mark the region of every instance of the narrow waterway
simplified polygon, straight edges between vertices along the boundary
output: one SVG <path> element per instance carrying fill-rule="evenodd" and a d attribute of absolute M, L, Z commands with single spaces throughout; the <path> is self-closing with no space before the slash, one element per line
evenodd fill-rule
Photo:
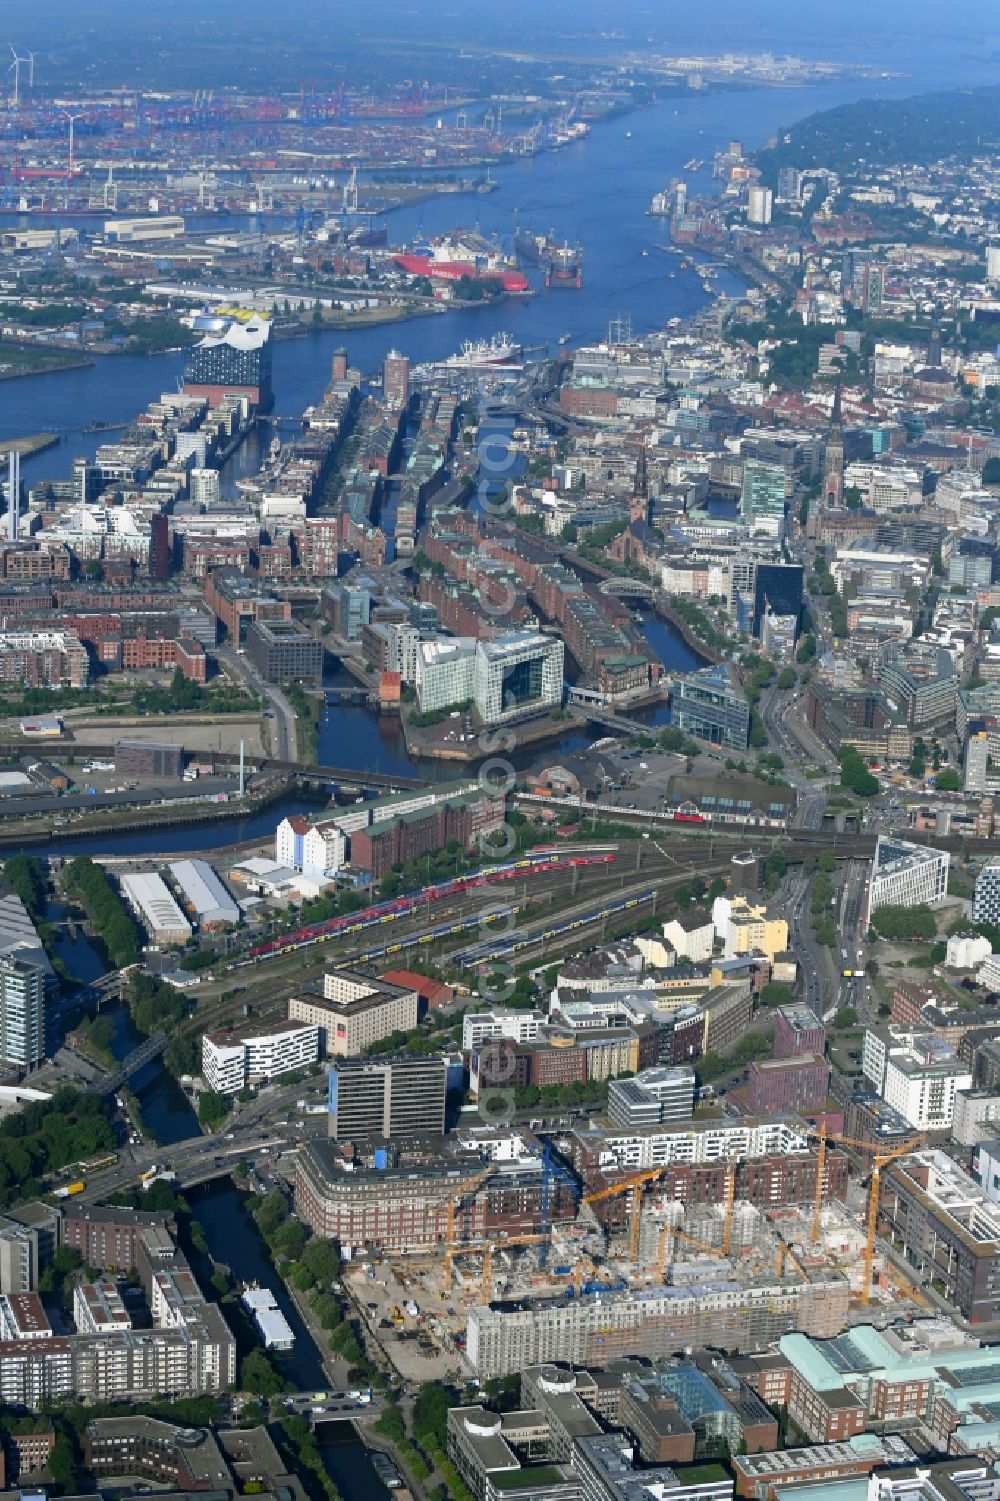
<path fill-rule="evenodd" d="M 134 1075 L 129 1086 L 139 1102 L 144 1126 L 156 1142 L 166 1144 L 186 1139 L 199 1132 L 198 1122 L 189 1100 L 175 1079 L 164 1067 L 161 1060 L 153 1060 Z M 74 980 L 81 984 L 90 984 L 107 972 L 107 966 L 98 946 L 88 939 L 81 925 L 77 925 L 72 936 L 66 928 L 60 928 L 53 950 Z M 121 1061 L 144 1040 L 134 1026 L 128 1007 L 123 1003 L 105 1008 L 101 1014 L 110 1018 L 114 1029 L 109 1045 L 115 1057 Z M 45 916 L 51 923 L 59 923 L 68 910 L 63 902 L 51 901 Z"/>
<path fill-rule="evenodd" d="M 17 850 L 44 858 L 51 856 L 68 858 L 78 855 L 112 855 L 156 858 L 228 848 L 250 841 L 268 839 L 281 819 L 296 812 L 315 814 L 327 804 L 324 797 L 297 791 L 277 800 L 260 812 L 188 825 L 152 826 L 147 830 L 119 833 L 109 830 L 38 843 L 26 842 Z"/>
<path fill-rule="evenodd" d="M 254 1196 L 243 1195 L 229 1179 L 193 1191 L 188 1196 L 214 1261 L 225 1264 L 236 1284 L 257 1283 L 271 1290 L 294 1335 L 294 1346 L 291 1352 L 273 1356 L 286 1379 L 300 1391 L 325 1390 L 328 1383 L 319 1354 L 278 1274 L 271 1263 L 267 1249 L 249 1209 Z M 205 1268 L 196 1266 L 200 1277 Z"/>
<path fill-rule="evenodd" d="M 343 1501 L 382 1501 L 392 1495 L 375 1474 L 364 1446 L 359 1442 L 353 1425 L 346 1422 L 322 1422 L 317 1425 L 317 1435 L 326 1468 L 340 1490 Z"/>

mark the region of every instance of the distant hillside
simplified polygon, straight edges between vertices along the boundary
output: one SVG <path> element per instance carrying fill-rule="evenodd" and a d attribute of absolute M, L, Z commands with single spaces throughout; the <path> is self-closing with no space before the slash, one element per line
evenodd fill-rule
<path fill-rule="evenodd" d="M 758 152 L 757 162 L 768 181 L 774 181 L 784 165 L 800 168 L 826 166 L 843 173 L 860 163 L 879 166 L 902 164 L 923 165 L 951 155 L 967 159 L 976 154 L 995 151 L 1000 138 L 1000 87 L 988 87 L 932 93 L 899 100 L 866 100 L 820 112 L 779 133 L 777 146 Z"/>

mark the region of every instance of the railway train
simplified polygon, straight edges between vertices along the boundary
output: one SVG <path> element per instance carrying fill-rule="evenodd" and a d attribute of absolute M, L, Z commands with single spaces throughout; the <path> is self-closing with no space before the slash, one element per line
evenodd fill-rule
<path fill-rule="evenodd" d="M 479 964 L 505 958 L 536 946 L 542 942 L 550 941 L 594 922 L 634 908 L 656 896 L 653 888 L 604 905 L 554 924 L 540 933 L 515 932 L 492 943 L 485 943 L 466 950 L 455 957 L 473 964 Z"/>
<path fill-rule="evenodd" d="M 618 846 L 595 846 L 582 850 L 560 850 L 548 847 L 538 849 L 516 860 L 483 868 L 477 871 L 429 886 L 416 893 L 375 904 L 359 911 L 306 926 L 264 942 L 251 949 L 247 957 L 235 963 L 236 969 L 335 938 L 361 933 L 374 926 L 395 921 L 425 908 L 429 903 L 455 896 L 489 885 L 496 881 L 513 880 L 522 875 L 539 874 L 578 867 L 613 863 Z"/>

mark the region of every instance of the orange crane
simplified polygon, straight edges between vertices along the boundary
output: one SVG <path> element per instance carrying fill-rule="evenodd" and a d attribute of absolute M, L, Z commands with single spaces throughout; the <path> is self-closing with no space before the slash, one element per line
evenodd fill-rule
<path fill-rule="evenodd" d="M 661 1282 L 666 1272 L 667 1248 L 672 1240 L 680 1240 L 706 1254 L 722 1259 L 726 1259 L 726 1252 L 701 1241 L 669 1224 L 665 1224 L 660 1229 L 658 1238 L 657 1275 Z"/>
<path fill-rule="evenodd" d="M 916 1150 L 925 1141 L 925 1133 L 916 1133 L 901 1145 L 880 1151 L 876 1143 L 828 1132 L 824 1123 L 818 1130 L 819 1145 L 817 1159 L 811 1239 L 814 1245 L 819 1241 L 826 1161 L 826 1146 L 828 1141 L 861 1149 L 872 1156 L 872 1161 L 865 1219 L 866 1237 L 863 1263 L 864 1269 L 861 1298 L 862 1305 L 867 1306 L 870 1301 L 879 1200 L 881 1171 L 892 1162 Z"/>
<path fill-rule="evenodd" d="M 546 1242 L 550 1239 L 549 1232 L 544 1232 L 504 1238 L 495 1242 L 489 1241 L 462 1244 L 446 1251 L 446 1289 L 450 1293 L 453 1281 L 453 1266 L 455 1258 L 460 1255 L 481 1253 L 482 1257 L 481 1300 L 484 1304 L 489 1303 L 492 1292 L 492 1266 L 494 1252 L 509 1247 L 519 1247 Z"/>
<path fill-rule="evenodd" d="M 633 1191 L 629 1220 L 629 1254 L 632 1261 L 637 1263 L 639 1255 L 642 1198 L 644 1189 L 667 1173 L 672 1164 L 668 1163 L 655 1168 L 632 1174 L 616 1183 L 583 1196 L 582 1203 L 593 1204 Z M 731 1242 L 732 1224 L 735 1200 L 736 1163 L 728 1163 L 727 1170 L 724 1205 L 725 1209 L 723 1228 L 723 1254 L 728 1255 Z"/>
<path fill-rule="evenodd" d="M 785 1259 L 788 1259 L 807 1283 L 810 1279 L 800 1260 L 788 1242 L 776 1231 L 778 1242 L 775 1263 L 775 1275 L 783 1275 Z"/>
<path fill-rule="evenodd" d="M 445 1216 L 445 1243 L 446 1247 L 445 1268 L 445 1293 L 451 1294 L 453 1280 L 453 1259 L 455 1248 L 455 1234 L 457 1210 L 462 1200 L 475 1193 L 492 1174 L 493 1168 L 488 1166 L 460 1185 L 447 1202 Z"/>

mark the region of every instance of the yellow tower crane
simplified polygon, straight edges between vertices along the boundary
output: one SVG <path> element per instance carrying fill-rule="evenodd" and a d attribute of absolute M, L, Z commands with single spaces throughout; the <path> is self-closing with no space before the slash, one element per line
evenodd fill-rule
<path fill-rule="evenodd" d="M 457 1210 L 462 1201 L 478 1190 L 492 1174 L 493 1168 L 488 1166 L 461 1184 L 447 1202 L 445 1213 L 445 1276 L 444 1289 L 446 1294 L 451 1294 L 453 1283 L 453 1261 L 455 1249 Z"/>
<path fill-rule="evenodd" d="M 629 1257 L 634 1262 L 638 1261 L 640 1239 L 642 1199 L 645 1188 L 662 1177 L 672 1165 L 668 1163 L 655 1168 L 631 1174 L 616 1183 L 584 1195 L 581 1203 L 595 1204 L 632 1191 L 632 1199 L 629 1216 Z M 730 1250 L 735 1199 L 736 1179 L 736 1163 L 728 1163 L 725 1189 L 722 1255 L 728 1255 Z"/>
<path fill-rule="evenodd" d="M 657 1275 L 661 1282 L 665 1275 L 668 1246 L 672 1240 L 679 1240 L 706 1254 L 722 1259 L 728 1256 L 726 1252 L 701 1241 L 669 1224 L 665 1224 L 660 1229 L 658 1238 Z"/>
<path fill-rule="evenodd" d="M 819 1129 L 811 1240 L 814 1245 L 819 1242 L 826 1163 L 827 1142 L 856 1148 L 870 1155 L 872 1160 L 865 1218 L 865 1242 L 861 1299 L 863 1307 L 870 1302 L 873 1273 L 874 1253 L 879 1203 L 880 1181 L 882 1170 L 891 1163 L 916 1150 L 925 1140 L 925 1133 L 916 1133 L 905 1142 L 891 1149 L 879 1150 L 877 1143 L 828 1132 L 824 1123 Z"/>

